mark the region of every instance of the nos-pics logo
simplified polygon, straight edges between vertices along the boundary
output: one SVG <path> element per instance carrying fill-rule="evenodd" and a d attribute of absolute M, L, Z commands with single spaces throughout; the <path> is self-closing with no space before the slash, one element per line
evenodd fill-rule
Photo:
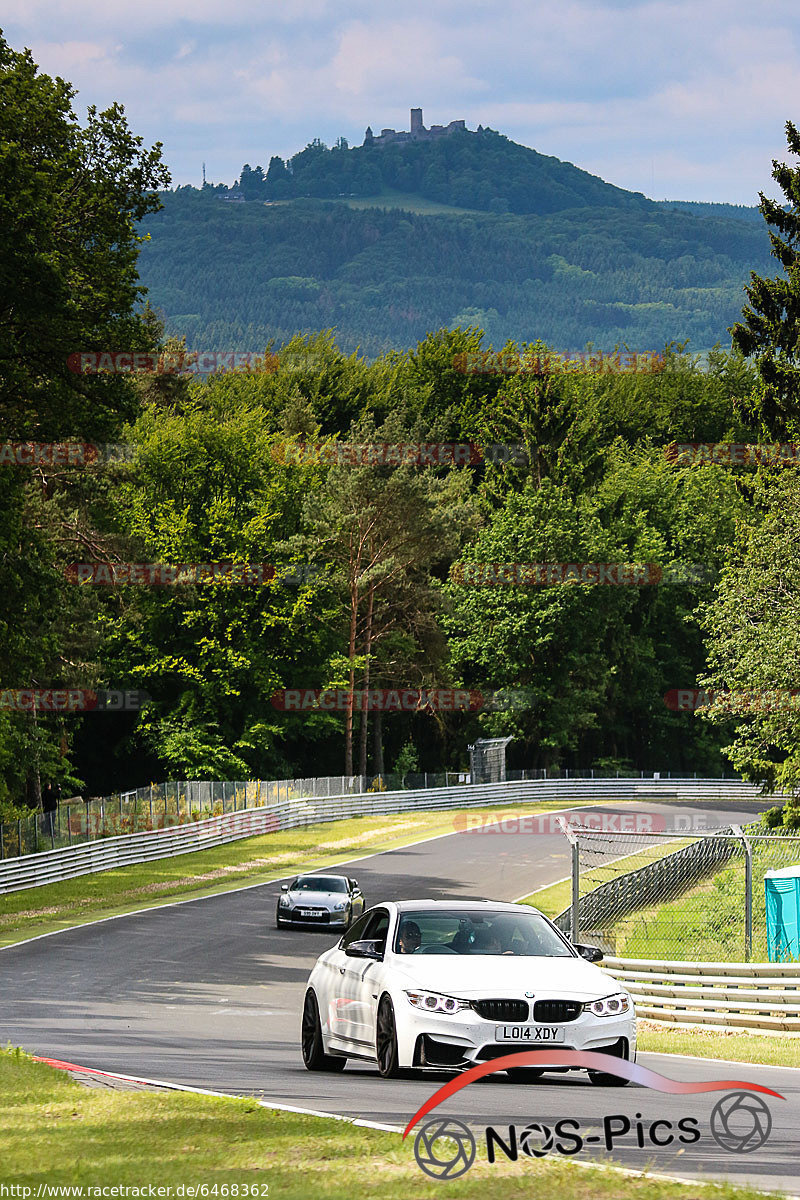
<path fill-rule="evenodd" d="M 760 1093 L 784 1099 L 783 1095 L 761 1085 L 735 1080 L 716 1080 L 703 1083 L 681 1083 L 635 1063 L 597 1052 L 548 1050 L 518 1052 L 475 1066 L 438 1089 L 410 1120 L 402 1137 L 406 1138 L 414 1125 L 448 1098 L 485 1075 L 515 1067 L 566 1067 L 599 1070 L 673 1096 L 720 1091 L 726 1092 L 711 1111 L 709 1130 L 716 1144 L 730 1153 L 752 1153 L 765 1144 L 773 1127 L 771 1113 Z M 501 1132 L 489 1125 L 484 1130 L 487 1162 L 492 1163 L 501 1158 L 517 1161 L 521 1155 L 539 1159 L 552 1152 L 569 1157 L 594 1144 L 607 1151 L 638 1147 L 650 1155 L 653 1147 L 696 1144 L 702 1137 L 699 1118 L 686 1115 L 674 1121 L 666 1118 L 643 1120 L 640 1112 L 633 1119 L 620 1113 L 603 1116 L 600 1128 L 596 1123 L 585 1129 L 574 1118 L 563 1118 L 550 1125 L 533 1121 L 520 1130 L 513 1124 Z M 476 1160 L 477 1137 L 463 1121 L 438 1115 L 422 1124 L 413 1143 L 416 1160 L 422 1171 L 438 1180 L 454 1179 L 466 1173 Z"/>

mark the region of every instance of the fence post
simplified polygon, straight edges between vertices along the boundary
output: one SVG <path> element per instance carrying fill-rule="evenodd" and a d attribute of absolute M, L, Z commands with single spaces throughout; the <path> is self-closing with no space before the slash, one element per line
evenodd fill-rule
<path fill-rule="evenodd" d="M 570 918 L 570 941 L 576 946 L 579 935 L 579 903 L 580 869 L 579 846 L 578 839 L 563 816 L 558 816 L 557 821 L 570 844 L 571 850 L 571 895 Z"/>
<path fill-rule="evenodd" d="M 86 824 L 86 841 L 91 841 L 89 816 L 90 812 L 90 801 L 88 797 L 85 802 L 86 810 L 85 818 Z"/>
<path fill-rule="evenodd" d="M 752 955 L 752 917 L 753 913 L 752 896 L 752 848 L 751 844 L 740 826 L 734 824 L 731 829 L 741 840 L 744 846 L 745 854 L 745 961 L 750 963 Z"/>
<path fill-rule="evenodd" d="M 153 784 L 152 781 L 150 785 L 149 802 L 149 810 L 150 828 L 153 829 Z"/>
<path fill-rule="evenodd" d="M 23 852 L 22 845 L 22 837 L 21 818 L 17 821 L 18 829 L 18 852 L 20 858 Z"/>
<path fill-rule="evenodd" d="M 0 860 L 3 860 L 5 856 L 4 853 L 4 828 L 3 823 L 0 822 Z"/>

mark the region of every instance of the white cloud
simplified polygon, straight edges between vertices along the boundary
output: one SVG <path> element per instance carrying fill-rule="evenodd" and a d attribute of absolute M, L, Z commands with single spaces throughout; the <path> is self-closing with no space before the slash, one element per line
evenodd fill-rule
<path fill-rule="evenodd" d="M 133 129 L 149 142 L 162 140 L 176 182 L 198 181 L 201 152 L 213 177 L 231 181 L 244 161 L 267 163 L 270 153 L 290 155 L 316 135 L 330 143 L 341 133 L 357 144 L 366 125 L 407 128 L 409 106 L 423 106 L 427 124 L 464 116 L 470 127 L 486 123 L 518 141 L 570 161 L 620 185 L 671 197 L 724 199 L 752 203 L 759 188 L 769 190 L 772 157 L 783 158 L 783 122 L 800 114 L 791 108 L 800 81 L 799 18 L 793 2 L 774 0 L 755 6 L 747 0 L 567 0 L 506 0 L 501 10 L 489 0 L 408 0 L 401 5 L 313 0 L 237 0 L 228 6 L 209 0 L 5 0 L 5 36 L 16 49 L 29 44 L 43 71 L 69 79 L 80 90 L 79 104 L 123 102 Z"/>

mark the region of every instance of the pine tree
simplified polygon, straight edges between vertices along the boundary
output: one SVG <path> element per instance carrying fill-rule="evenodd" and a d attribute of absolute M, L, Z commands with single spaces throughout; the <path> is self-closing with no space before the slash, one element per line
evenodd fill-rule
<path fill-rule="evenodd" d="M 779 260 L 788 278 L 765 279 L 751 272 L 751 282 L 745 288 L 750 304 L 743 308 L 744 323 L 736 323 L 730 330 L 733 342 L 746 356 L 754 358 L 761 384 L 756 399 L 756 410 L 767 436 L 781 438 L 800 433 L 800 168 L 773 161 L 772 178 L 779 184 L 788 204 L 782 205 L 760 193 L 760 210 L 767 224 L 778 231 L 769 233 L 773 256 Z M 787 145 L 792 154 L 800 156 L 800 135 L 792 122 L 786 121 Z"/>

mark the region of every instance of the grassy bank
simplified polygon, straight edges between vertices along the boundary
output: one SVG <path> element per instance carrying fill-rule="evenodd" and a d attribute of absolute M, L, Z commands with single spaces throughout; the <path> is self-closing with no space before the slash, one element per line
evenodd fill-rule
<path fill-rule="evenodd" d="M 359 817 L 271 833 L 180 856 L 115 869 L 0 896 L 0 946 L 12 944 L 26 938 L 179 899 L 192 899 L 274 879 L 304 870 L 322 868 L 368 854 L 398 848 L 418 840 L 455 832 L 466 816 L 482 812 L 489 818 L 492 810 L 470 809 Z M 564 808 L 564 802 L 553 801 L 504 809 L 504 814 L 545 812 Z"/>
<path fill-rule="evenodd" d="M 800 1068 L 800 1039 L 761 1035 L 754 1033 L 720 1029 L 712 1031 L 688 1028 L 684 1029 L 667 1027 L 641 1019 L 638 1023 L 638 1049 L 643 1052 L 678 1054 L 757 1065 L 768 1065 Z"/>
<path fill-rule="evenodd" d="M 220 1195 L 223 1186 L 257 1188 L 256 1196 L 279 1200 L 349 1200 L 442 1198 L 442 1188 L 456 1200 L 489 1197 L 504 1200 L 689 1200 L 755 1200 L 757 1192 L 730 1187 L 693 1186 L 690 1192 L 681 1184 L 589 1169 L 570 1162 L 528 1159 L 489 1166 L 480 1147 L 473 1168 L 462 1178 L 444 1183 L 423 1176 L 413 1156 L 413 1138 L 401 1142 L 399 1135 L 355 1127 L 348 1123 L 268 1110 L 248 1100 L 206 1098 L 192 1094 L 100 1091 L 83 1088 L 63 1073 L 36 1062 L 17 1050 L 0 1051 L 0 1183 L 37 1188 L 47 1186 L 153 1186 L 206 1185 L 208 1196 Z"/>

